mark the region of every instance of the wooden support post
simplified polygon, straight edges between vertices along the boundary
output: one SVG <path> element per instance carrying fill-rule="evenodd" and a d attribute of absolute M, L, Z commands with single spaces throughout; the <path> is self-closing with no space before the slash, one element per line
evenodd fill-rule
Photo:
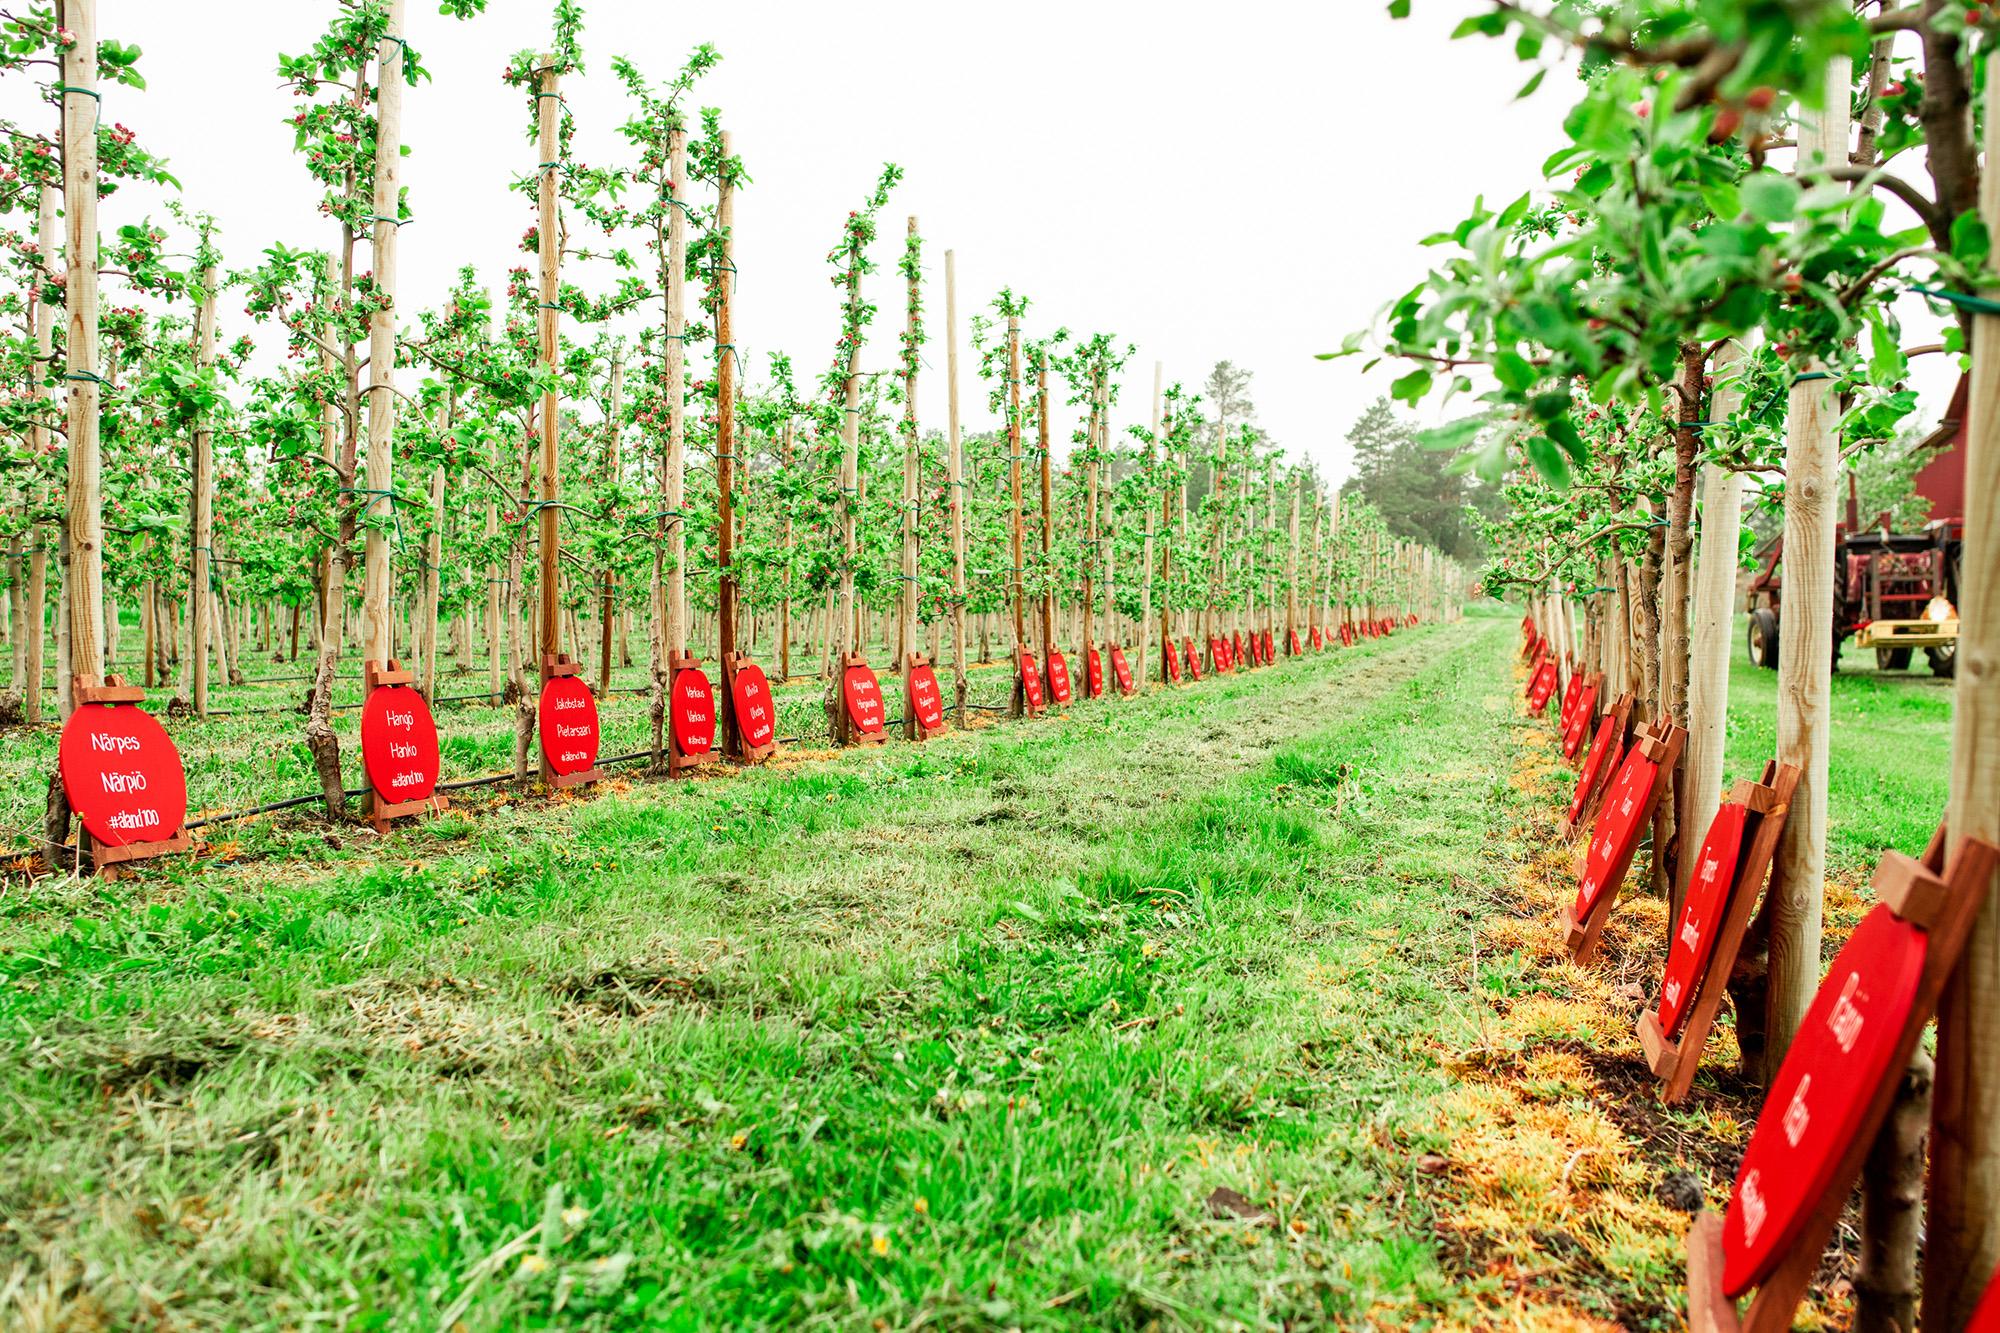
<path fill-rule="evenodd" d="M 718 495 L 716 551 L 718 572 L 717 601 L 718 655 L 723 666 L 721 686 L 716 700 L 721 745 L 725 757 L 743 759 L 740 731 L 735 714 L 728 664 L 737 656 L 738 587 L 734 568 L 735 515 L 734 508 L 736 433 L 736 352 L 733 323 L 733 291 L 735 284 L 733 232 L 733 156 L 731 135 L 726 131 L 721 134 L 722 163 L 718 167 L 716 225 L 722 241 L 710 279 L 715 305 L 717 422 L 715 446 Z"/>
<path fill-rule="evenodd" d="M 612 351 L 607 410 L 605 472 L 608 483 L 615 488 L 622 485 L 622 404 L 624 369 L 624 350 L 621 344 Z M 602 572 L 602 594 L 600 624 L 600 654 L 597 693 L 600 700 L 608 697 L 613 671 L 612 649 L 618 611 L 616 595 L 617 577 L 614 568 L 608 567 Z M 618 517 L 615 507 L 612 515 L 615 523 Z"/>
<path fill-rule="evenodd" d="M 660 464 L 661 506 L 656 527 L 654 577 L 657 604 L 652 650 L 653 693 L 650 716 L 655 768 L 676 773 L 664 734 L 676 662 L 688 658 L 685 571 L 686 527 L 682 513 L 685 494 L 685 249 L 686 131 L 678 124 L 668 131 L 668 194 L 664 271 L 663 393 L 668 416 L 667 443 Z"/>
<path fill-rule="evenodd" d="M 396 343 L 397 246 L 401 200 L 401 116 L 405 85 L 404 0 L 384 0 L 385 27 L 378 53 L 377 103 L 371 243 L 373 282 L 379 302 L 369 318 L 368 449 L 363 513 L 386 518 L 393 514 L 393 450 L 397 401 L 395 385 Z M 389 525 L 376 521 L 368 526 L 365 537 L 362 618 L 364 660 L 381 665 L 394 655 L 391 616 L 393 574 Z"/>
<path fill-rule="evenodd" d="M 546 54 L 537 60 L 538 175 L 539 363 L 544 372 L 554 375 L 560 352 L 559 312 L 561 247 L 558 176 L 563 150 L 560 132 L 563 109 L 558 93 L 559 69 L 556 56 Z M 539 658 L 545 662 L 562 661 L 559 590 L 560 502 L 559 451 L 560 397 L 552 382 L 540 402 L 539 623 Z M 555 777 L 544 753 L 540 757 L 540 777 L 547 784 Z"/>
<path fill-rule="evenodd" d="M 1053 529 L 1050 400 L 1048 385 L 1048 353 L 1046 347 L 1037 347 L 1033 357 L 1036 380 L 1037 443 L 1039 456 L 1040 504 L 1040 543 L 1042 594 L 1040 598 L 1042 665 L 1046 681 L 1052 655 L 1056 650 L 1054 621 L 1055 597 L 1052 558 Z"/>
<path fill-rule="evenodd" d="M 1820 980 L 1829 758 L 1836 515 L 1839 461 L 1839 410 L 1829 373 L 1818 364 L 1802 367 L 1790 391 L 1786 431 L 1784 531 L 1784 606 L 1781 618 L 1777 718 L 1777 760 L 1801 769 L 1801 785 L 1780 846 L 1772 893 L 1767 1071 L 1778 1067 Z M 1827 62 L 1825 109 L 1810 116 L 1800 132 L 1801 161 L 1847 162 L 1851 59 L 1841 55 Z"/>
<path fill-rule="evenodd" d="M 1923 1328 L 1965 1328 L 1987 1279 L 2000 1265 L 2000 900 L 1990 885 L 1970 932 L 1963 961 L 1945 988 L 1940 1004 L 1925 1261 Z M 2000 844 L 2000 317 L 1983 312 L 1973 316 L 1973 360 L 1965 441 L 1964 537 L 1958 585 L 1960 614 L 1948 824 L 1955 857 L 1963 855 L 1969 838 Z M 1987 79 L 1984 124 L 1989 164 L 2000 138 L 2000 80 Z M 2000 221 L 2000 172 L 1990 168 L 1980 177 L 1980 212 L 1990 228 Z"/>
<path fill-rule="evenodd" d="M 1021 409 L 1021 359 L 1019 317 L 1010 313 L 1007 326 L 1008 350 L 1008 433 L 1012 513 L 1011 524 L 1013 597 L 1012 609 L 1016 665 L 1027 647 L 1025 617 L 1025 592 Z M 1026 711 L 1027 697 L 1017 668 L 1010 714 L 1019 718 Z"/>
<path fill-rule="evenodd" d="M 917 654 L 914 634 L 920 631 L 918 556 L 919 468 L 920 462 L 916 391 L 919 348 L 922 340 L 918 218 L 909 216 L 906 231 L 906 322 L 903 349 L 904 418 L 903 424 L 904 450 L 901 508 L 901 580 L 895 661 L 905 680 L 904 736 L 916 740 L 920 730 L 912 708 L 907 705 L 907 680 Z"/>
<path fill-rule="evenodd" d="M 945 259 L 947 315 L 948 399 L 948 480 L 947 484 L 952 554 L 954 707 L 956 723 L 961 729 L 966 726 L 967 668 L 964 506 L 966 488 L 960 432 L 958 350 L 955 289 L 955 252 L 947 249 Z"/>
<path fill-rule="evenodd" d="M 71 611 L 68 622 L 70 679 L 98 680 L 105 676 L 101 657 L 103 524 L 101 511 L 100 376 L 98 266 L 98 75 L 97 0 L 66 0 L 62 20 L 72 39 L 62 52 L 62 164 L 67 263 L 64 285 L 67 320 L 65 380 L 68 479 L 65 589 Z"/>

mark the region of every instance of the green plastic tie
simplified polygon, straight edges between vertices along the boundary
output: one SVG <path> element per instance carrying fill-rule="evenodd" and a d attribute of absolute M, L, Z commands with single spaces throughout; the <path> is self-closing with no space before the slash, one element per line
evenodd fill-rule
<path fill-rule="evenodd" d="M 1974 294 L 1912 284 L 1910 290 L 1938 299 L 1957 307 L 1969 310 L 1977 314 L 2000 315 L 2000 301 Z"/>
<path fill-rule="evenodd" d="M 102 95 L 98 90 L 61 83 L 51 85 L 53 89 L 64 95 L 75 93 L 90 96 L 102 105 Z"/>

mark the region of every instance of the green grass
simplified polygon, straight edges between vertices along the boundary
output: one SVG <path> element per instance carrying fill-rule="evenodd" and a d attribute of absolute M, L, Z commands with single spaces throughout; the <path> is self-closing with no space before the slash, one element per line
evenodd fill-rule
<path fill-rule="evenodd" d="M 1919 854 L 1944 815 L 1948 790 L 1953 691 L 1950 682 L 1931 676 L 1920 653 L 1912 670 L 1878 673 L 1872 655 L 1849 648 L 1832 680 L 1829 789 L 1829 869 L 1865 877 L 1885 850 Z M 1776 749 L 1776 672 L 1751 666 L 1742 645 L 1740 626 L 1731 667 L 1726 759 L 1728 778 L 1756 777 Z"/>
<path fill-rule="evenodd" d="M 511 801 L 374 836 L 281 819 L 240 834 L 247 860 L 175 858 L 126 883 L 46 879 L 0 908 L 0 1325 L 224 1328 L 1204 1328 L 1474 1322 L 1514 1307 L 1509 1278 L 1445 1239 L 1464 1204 L 1423 1155 L 1452 1152 L 1463 1087 L 1439 1060 L 1485 1049 L 1491 1015 L 1556 983 L 1522 954 L 1480 953 L 1482 924 L 1516 911 L 1526 812 L 1516 784 L 1512 616 L 1427 629 L 1253 674 L 930 742 L 558 802 Z M 1918 846 L 1941 799 L 1948 704 L 1927 678 L 1836 681 L 1835 859 L 1858 864 L 1875 845 Z M 1634 1327 L 1672 1326 L 1671 1245 L 1614 1239 L 1609 1266 L 1537 1298 Z M 1770 750 L 1770 675 L 1738 668 L 1732 709 L 1730 769 L 1750 773 Z M 1217 1216 L 1215 1190 L 1236 1190 L 1269 1219 Z"/>
<path fill-rule="evenodd" d="M 1204 1326 L 1389 1315 L 1410 1323 L 1466 1299 L 1431 1244 L 1406 1161 L 1437 1135 L 1426 1100 L 1444 1085 L 1424 1043 L 1469 1028 L 1463 894 L 1502 882 L 1506 860 L 1487 854 L 1506 819 L 1505 622 L 1487 619 L 1126 704 L 822 764 L 440 822 L 322 866 L 270 862 L 111 886 L 77 881 L 0 909 L 0 1291 L 15 1272 L 19 1307 L 202 1327 L 435 1327 L 449 1314 L 471 1327 Z M 1273 1227 L 1211 1216 L 1204 1200 L 1229 1186 L 1278 1215 Z"/>

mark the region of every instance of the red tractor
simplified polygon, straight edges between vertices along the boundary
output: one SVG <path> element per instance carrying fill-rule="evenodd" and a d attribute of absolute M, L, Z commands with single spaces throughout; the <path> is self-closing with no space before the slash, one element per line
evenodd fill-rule
<path fill-rule="evenodd" d="M 1964 456 L 1961 449 L 1967 389 L 1962 380 L 1942 424 L 1919 448 L 1932 454 L 1915 479 L 1918 493 L 1929 502 L 1929 520 L 1920 533 L 1889 533 L 1886 513 L 1865 531 L 1861 526 L 1852 474 L 1844 522 L 1837 527 L 1834 578 L 1833 664 L 1837 670 L 1843 642 L 1851 635 L 1860 649 L 1874 649 L 1878 670 L 1907 670 L 1917 649 L 1923 650 L 1935 676 L 1952 677 L 1959 626 L 1956 606 L 1964 524 Z M 1782 537 L 1767 546 L 1763 568 L 1749 583 L 1747 645 L 1751 662 L 1774 669 L 1778 663 Z"/>

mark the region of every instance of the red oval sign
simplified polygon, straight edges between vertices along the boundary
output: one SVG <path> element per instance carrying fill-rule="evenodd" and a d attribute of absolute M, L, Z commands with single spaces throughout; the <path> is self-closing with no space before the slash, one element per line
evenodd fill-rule
<path fill-rule="evenodd" d="M 731 681 L 731 697 L 735 724 L 746 748 L 760 748 L 772 744 L 775 733 L 776 712 L 767 677 L 760 666 L 753 662 L 745 662 L 736 672 Z"/>
<path fill-rule="evenodd" d="M 1209 659 L 1214 669 L 1219 672 L 1228 669 L 1227 648 L 1220 638 L 1211 636 L 1208 641 Z"/>
<path fill-rule="evenodd" d="M 1797 1240 L 1829 1186 L 1879 1087 L 1896 1072 L 1891 1066 L 1918 989 L 1928 947 L 1927 935 L 1879 903 L 1870 911 L 1841 950 L 1815 996 L 1773 1082 L 1745 1152 L 1724 1222 L 1724 1292 L 1733 1297 L 1768 1278 Z"/>
<path fill-rule="evenodd" d="M 1565 759 L 1574 759 L 1589 728 L 1590 720 L 1595 711 L 1599 687 L 1593 684 L 1585 689 L 1572 713 L 1564 734 L 1563 752 Z"/>
<path fill-rule="evenodd" d="M 1229 656 L 1232 667 L 1244 658 L 1244 646 L 1242 634 L 1240 630 L 1233 633 L 1229 645 Z"/>
<path fill-rule="evenodd" d="M 588 686 L 577 676 L 555 676 L 543 685 L 538 707 L 538 728 L 543 752 L 553 773 L 565 775 L 586 771 L 594 765 L 600 748 L 600 725 L 595 701 Z"/>
<path fill-rule="evenodd" d="M 1040 710 L 1044 703 L 1043 687 L 1033 654 L 1023 649 L 1019 655 L 1019 672 L 1026 702 L 1029 707 Z"/>
<path fill-rule="evenodd" d="M 1164 646 L 1163 657 L 1163 663 L 1167 678 L 1174 684 L 1180 683 L 1182 674 L 1179 655 L 1170 642 Z"/>
<path fill-rule="evenodd" d="M 1264 665 L 1269 666 L 1275 664 L 1275 645 L 1272 630 L 1267 629 L 1262 632 L 1261 638 L 1262 660 Z"/>
<path fill-rule="evenodd" d="M 1114 645 L 1111 651 L 1111 657 L 1114 675 L 1117 680 L 1122 693 L 1129 695 L 1135 691 L 1131 668 L 1122 650 L 1122 646 Z"/>
<path fill-rule="evenodd" d="M 1187 672 L 1192 681 L 1197 683 L 1202 679 L 1200 659 L 1197 653 L 1192 638 L 1186 638 L 1183 643 L 1184 659 Z"/>
<path fill-rule="evenodd" d="M 850 722 L 856 730 L 864 734 L 874 734 L 882 731 L 885 724 L 885 708 L 878 681 L 872 669 L 862 663 L 846 667 L 843 677 L 845 703 Z"/>
<path fill-rule="evenodd" d="M 1686 897 L 1672 937 L 1660 995 L 1658 1018 L 1662 1033 L 1670 1040 L 1677 1037 L 1698 981 L 1708 965 L 1736 876 L 1747 817 L 1745 806 L 1728 801 L 1719 807 L 1700 849 Z"/>
<path fill-rule="evenodd" d="M 84 704 L 76 708 L 62 729 L 58 753 L 59 768 L 67 800 L 89 833 L 106 846 L 164 841 L 179 832 L 187 815 L 187 789 L 181 759 L 170 737 L 156 719 L 137 705 Z"/>
<path fill-rule="evenodd" d="M 440 768 L 439 743 L 433 718 L 423 696 L 409 685 L 382 685 L 372 690 L 364 707 L 360 729 L 365 770 L 375 791 L 389 804 L 423 800 L 433 795 Z"/>
<path fill-rule="evenodd" d="M 1615 736 L 1616 712 L 1605 715 L 1601 720 L 1578 779 L 1568 814 L 1569 821 L 1573 824 L 1581 818 L 1590 794 L 1595 788 L 1598 776 L 1612 757 L 1610 752 L 1619 739 Z"/>
<path fill-rule="evenodd" d="M 1583 678 L 1581 674 L 1572 672 L 1568 683 L 1564 688 L 1559 709 L 1559 728 L 1566 732 L 1576 704 L 1581 695 Z"/>
<path fill-rule="evenodd" d="M 703 670 L 691 667 L 682 669 L 673 677 L 672 726 L 676 743 L 681 753 L 690 756 L 706 755 L 713 750 L 716 727 L 716 712 L 711 684 Z"/>
<path fill-rule="evenodd" d="M 1315 651 L 1324 648 L 1324 637 L 1320 626 L 1315 625 L 1311 628 L 1310 639 L 1311 646 Z"/>
<path fill-rule="evenodd" d="M 1643 831 L 1640 823 L 1649 802 L 1658 768 L 1635 746 L 1627 755 L 1612 784 L 1597 820 L 1572 914 L 1577 922 L 1583 922 L 1606 891 L 1615 888 Z"/>
<path fill-rule="evenodd" d="M 1049 694 L 1055 704 L 1065 704 L 1071 700 L 1071 687 L 1066 661 L 1060 651 L 1051 649 L 1047 660 Z"/>
<path fill-rule="evenodd" d="M 1102 655 L 1094 645 L 1087 649 L 1086 660 L 1086 681 L 1088 697 L 1095 699 L 1101 697 L 1104 693 Z"/>
<path fill-rule="evenodd" d="M 1540 714 L 1544 711 L 1554 690 L 1557 677 L 1557 666 L 1552 660 L 1544 664 L 1534 680 L 1529 698 L 1530 713 Z"/>
<path fill-rule="evenodd" d="M 926 663 L 909 670 L 907 688 L 908 704 L 922 729 L 933 732 L 945 726 L 940 685 L 932 667 Z"/>

